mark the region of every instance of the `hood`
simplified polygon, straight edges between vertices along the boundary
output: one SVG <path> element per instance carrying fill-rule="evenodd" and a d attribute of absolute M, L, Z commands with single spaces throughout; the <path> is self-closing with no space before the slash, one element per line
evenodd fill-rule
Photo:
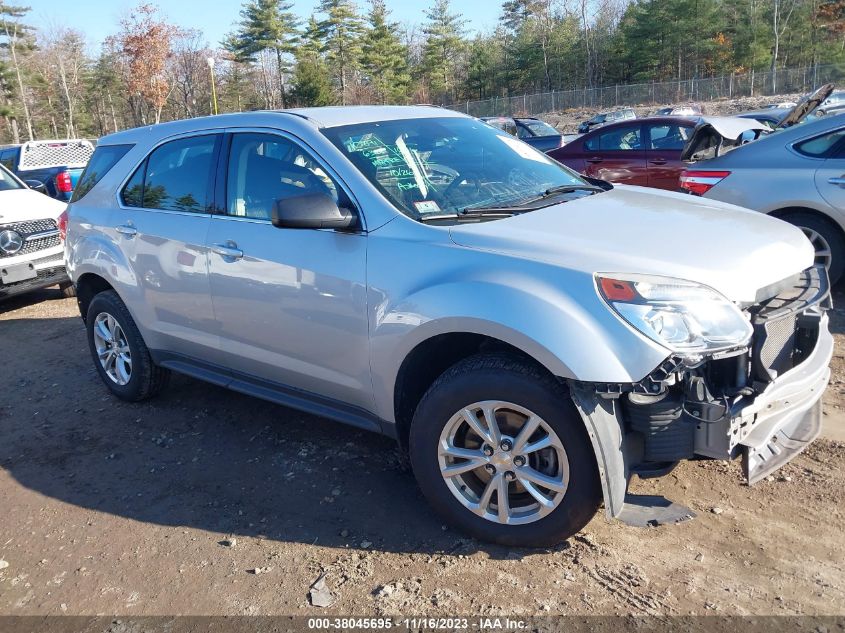
<path fill-rule="evenodd" d="M 15 222 L 47 218 L 56 219 L 65 210 L 67 203 L 61 202 L 41 193 L 26 189 L 18 189 L 16 190 L 0 191 L 0 225 Z"/>
<path fill-rule="evenodd" d="M 754 141 L 763 133 L 771 130 L 768 126 L 756 120 L 738 117 L 701 117 L 692 134 L 686 143 L 681 153 L 680 160 L 692 162 L 716 157 L 742 144 L 743 140 L 742 136 L 747 132 L 755 132 Z"/>
<path fill-rule="evenodd" d="M 610 191 L 580 198 L 535 211 L 499 220 L 454 226 L 450 229 L 452 240 L 459 245 L 543 262 L 587 273 L 638 273 L 659 275 L 694 281 L 711 287 L 738 304 L 750 304 L 760 300 L 757 293 L 811 266 L 815 260 L 813 247 L 799 229 L 772 217 L 723 203 L 686 195 L 638 187 L 618 186 Z"/>
<path fill-rule="evenodd" d="M 830 96 L 834 89 L 834 84 L 830 83 L 824 85 L 798 103 L 778 124 L 777 128 L 787 128 L 800 122 L 817 108 Z"/>

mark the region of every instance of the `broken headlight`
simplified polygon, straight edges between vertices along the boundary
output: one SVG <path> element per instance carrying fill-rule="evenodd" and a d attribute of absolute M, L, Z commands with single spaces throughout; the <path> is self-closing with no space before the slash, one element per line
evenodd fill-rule
<path fill-rule="evenodd" d="M 719 351 L 746 345 L 753 332 L 751 324 L 734 304 L 713 289 L 693 282 L 660 276 L 614 274 L 610 275 L 596 275 L 598 291 L 610 307 L 635 329 L 674 352 L 682 354 L 696 354 Z"/>

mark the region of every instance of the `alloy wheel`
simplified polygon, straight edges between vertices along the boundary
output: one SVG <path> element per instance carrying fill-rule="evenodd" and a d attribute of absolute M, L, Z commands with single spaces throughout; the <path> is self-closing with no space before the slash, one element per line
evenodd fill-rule
<path fill-rule="evenodd" d="M 480 517 L 499 524 L 514 525 L 532 523 L 551 513 L 563 501 L 569 482 L 569 462 L 563 444 L 551 426 L 535 413 L 514 403 L 499 401 L 484 401 L 471 404 L 455 414 L 444 427 L 438 443 L 438 457 L 441 474 L 451 492 L 462 505 Z"/>
<path fill-rule="evenodd" d="M 111 381 L 119 385 L 125 385 L 131 380 L 132 364 L 130 347 L 123 329 L 116 319 L 110 314 L 103 312 L 97 315 L 93 327 L 93 336 L 98 359 L 102 368 Z"/>

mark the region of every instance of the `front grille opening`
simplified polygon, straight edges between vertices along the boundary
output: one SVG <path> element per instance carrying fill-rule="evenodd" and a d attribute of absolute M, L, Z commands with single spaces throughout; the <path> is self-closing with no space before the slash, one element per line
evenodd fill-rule
<path fill-rule="evenodd" d="M 0 231 L 11 230 L 19 233 L 25 241 L 21 250 L 11 254 L 0 252 L 0 258 L 9 257 L 16 257 L 59 246 L 61 243 L 56 222 L 51 219 L 37 220 L 0 224 Z M 37 234 L 53 232 L 52 234 L 41 236 Z"/>

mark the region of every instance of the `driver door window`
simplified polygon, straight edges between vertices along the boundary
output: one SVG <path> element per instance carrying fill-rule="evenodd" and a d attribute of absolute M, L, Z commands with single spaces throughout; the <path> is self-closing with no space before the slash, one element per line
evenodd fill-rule
<path fill-rule="evenodd" d="M 228 215 L 270 221 L 273 204 L 277 200 L 310 193 L 324 193 L 338 200 L 337 188 L 330 178 L 315 160 L 298 145 L 280 136 L 256 133 L 241 133 L 233 135 L 229 154 L 226 209 Z"/>

